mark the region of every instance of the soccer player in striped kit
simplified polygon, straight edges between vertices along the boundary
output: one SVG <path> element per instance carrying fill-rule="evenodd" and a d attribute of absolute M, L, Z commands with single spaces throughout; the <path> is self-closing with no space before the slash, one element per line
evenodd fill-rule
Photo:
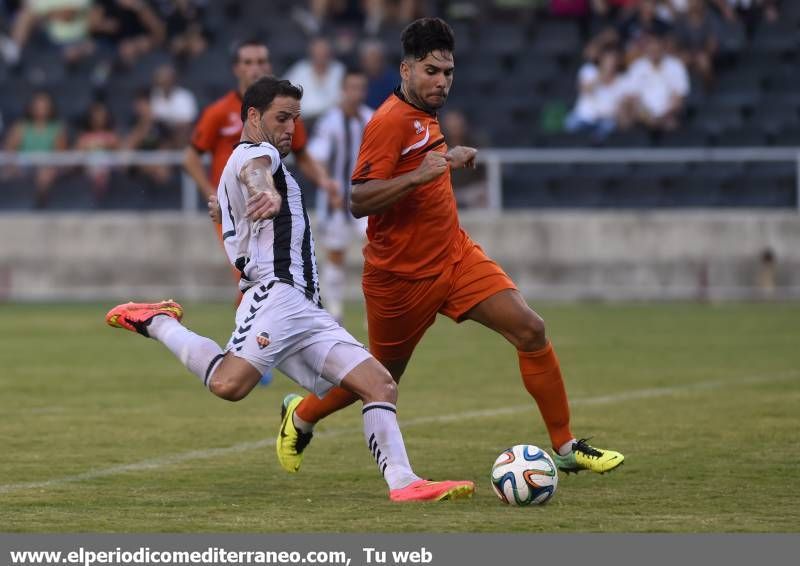
<path fill-rule="evenodd" d="M 367 218 L 354 218 L 350 210 L 350 181 L 361 143 L 365 126 L 372 116 L 373 110 L 365 105 L 367 90 L 367 77 L 362 71 L 348 70 L 343 78 L 340 103 L 325 113 L 318 119 L 309 146 L 309 152 L 316 161 L 327 165 L 328 173 L 340 188 L 338 195 L 331 196 L 329 191 L 320 190 L 317 205 L 318 230 L 321 234 L 321 243 L 326 252 L 326 261 L 322 268 L 321 276 L 325 292 L 323 297 L 326 308 L 341 323 L 346 280 L 345 273 L 345 257 L 348 246 L 355 239 L 363 239 L 366 233 Z"/>
<path fill-rule="evenodd" d="M 410 466 L 396 416 L 397 389 L 388 371 L 321 307 L 313 239 L 302 191 L 281 160 L 289 153 L 303 90 L 284 80 L 264 76 L 249 87 L 244 94 L 241 113 L 244 128 L 240 139 L 223 170 L 217 193 L 222 212 L 223 239 L 229 260 L 239 271 L 243 298 L 236 314 L 235 329 L 224 351 L 211 339 L 195 334 L 180 323 L 184 309 L 172 300 L 155 303 L 128 303 L 115 307 L 105 316 L 108 325 L 133 331 L 161 342 L 215 395 L 231 401 L 241 400 L 255 387 L 263 373 L 277 367 L 298 384 L 322 398 L 335 385 L 362 400 L 363 427 L 368 446 L 389 488 L 391 501 L 443 500 L 471 496 L 475 485 L 469 481 L 426 481 L 415 474 Z"/>

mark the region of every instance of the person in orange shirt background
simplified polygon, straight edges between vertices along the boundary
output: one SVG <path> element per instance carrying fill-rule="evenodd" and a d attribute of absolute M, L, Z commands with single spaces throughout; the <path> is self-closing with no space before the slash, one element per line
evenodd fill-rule
<path fill-rule="evenodd" d="M 517 350 L 523 384 L 537 404 L 548 431 L 557 467 L 568 473 L 586 469 L 601 473 L 617 468 L 624 460 L 623 454 L 590 446 L 585 439 L 576 440 L 570 429 L 569 406 L 558 359 L 546 335 L 544 321 L 528 305 L 508 275 L 461 229 L 450 177 L 451 168 L 474 167 L 477 149 L 459 146 L 448 149 L 436 113 L 444 105 L 453 82 L 455 38 L 449 25 L 439 18 L 424 18 L 411 23 L 402 33 L 401 84 L 378 109 L 367 126 L 352 179 L 351 210 L 356 217 L 369 216 L 362 285 L 366 304 L 370 352 L 389 370 L 396 382 L 401 378 L 418 342 L 440 312 L 457 322 L 471 319 L 503 335 Z M 276 447 L 280 463 L 289 473 L 298 471 L 315 422 L 357 400 L 353 394 L 336 387 L 324 397 L 288 395 L 282 405 L 283 417 Z"/>
<path fill-rule="evenodd" d="M 261 77 L 272 74 L 272 67 L 267 46 L 259 40 L 246 40 L 237 45 L 233 57 L 232 71 L 237 80 L 237 87 L 207 107 L 203 112 L 194 129 L 189 146 L 185 149 L 183 165 L 186 172 L 193 178 L 205 200 L 210 202 L 209 206 L 216 202 L 217 186 L 224 166 L 239 140 L 243 126 L 240 115 L 242 96 L 248 87 Z M 338 194 L 338 185 L 311 156 L 306 149 L 308 136 L 304 123 L 299 118 L 296 122 L 292 148 L 298 167 L 304 176 L 331 194 Z M 206 171 L 201 159 L 204 153 L 211 153 L 212 159 L 210 171 Z M 221 242 L 221 224 L 217 221 L 215 225 Z"/>

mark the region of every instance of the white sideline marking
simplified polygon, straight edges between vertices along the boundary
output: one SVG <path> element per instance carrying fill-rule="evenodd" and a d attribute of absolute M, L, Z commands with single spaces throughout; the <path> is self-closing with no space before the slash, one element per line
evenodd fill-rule
<path fill-rule="evenodd" d="M 180 453 L 107 468 L 91 470 L 80 474 L 43 481 L 0 485 L 0 495 L 23 490 L 40 490 L 83 481 L 134 472 L 158 469 L 195 460 L 207 459 L 275 446 L 275 438 L 239 443 L 228 447 L 207 449 Z M 699 382 L 680 386 L 642 389 L 607 395 L 570 399 L 570 407 L 608 404 L 627 401 L 654 398 L 741 385 L 763 384 L 794 380 L 800 373 L 793 371 L 773 376 L 755 376 L 729 380 L 718 380 Z M 500 416 L 535 410 L 533 402 L 528 404 L 490 409 L 463 412 L 447 415 L 423 417 L 401 421 L 402 428 L 424 425 L 434 423 L 446 423 L 467 419 Z M 319 433 L 319 438 L 339 436 L 346 434 L 360 433 L 363 429 L 354 427 L 333 430 Z"/>

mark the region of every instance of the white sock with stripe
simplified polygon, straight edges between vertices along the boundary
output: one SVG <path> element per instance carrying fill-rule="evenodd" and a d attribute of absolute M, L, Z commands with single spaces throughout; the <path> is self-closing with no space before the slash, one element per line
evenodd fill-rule
<path fill-rule="evenodd" d="M 213 340 L 199 335 L 186 328 L 178 321 L 168 316 L 160 315 L 153 318 L 147 328 L 148 334 L 166 346 L 181 362 L 189 371 L 196 375 L 204 385 L 208 388 L 211 376 L 224 355 L 223 351 Z"/>
<path fill-rule="evenodd" d="M 390 403 L 376 402 L 363 405 L 362 411 L 365 437 L 371 452 L 390 489 L 400 489 L 419 479 L 412 470 L 409 462 L 401 432 L 396 417 L 396 406 Z"/>

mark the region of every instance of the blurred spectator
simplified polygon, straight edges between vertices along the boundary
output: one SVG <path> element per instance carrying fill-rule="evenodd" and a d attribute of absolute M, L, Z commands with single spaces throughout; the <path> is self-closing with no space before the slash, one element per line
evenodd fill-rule
<path fill-rule="evenodd" d="M 429 16 L 431 11 L 424 0 L 365 0 L 364 3 L 367 16 L 366 31 L 369 33 L 378 33 L 383 25 L 387 24 L 399 27 L 403 27 L 412 21 L 418 18 Z"/>
<path fill-rule="evenodd" d="M 764 299 L 773 299 L 775 295 L 777 275 L 776 255 L 774 251 L 771 247 L 766 247 L 761 251 L 757 277 L 757 285 L 759 292 Z"/>
<path fill-rule="evenodd" d="M 583 51 L 584 64 L 592 64 L 596 66 L 599 62 L 600 57 L 602 53 L 608 50 L 614 50 L 619 51 L 621 48 L 621 42 L 619 34 L 614 27 L 606 27 L 592 38 L 586 45 Z"/>
<path fill-rule="evenodd" d="M 707 8 L 705 0 L 688 0 L 688 9 L 685 17 L 678 21 L 676 29 L 676 36 L 681 57 L 688 69 L 701 77 L 706 90 L 711 88 L 714 78 L 714 58 L 718 48 L 717 29 L 716 23 Z"/>
<path fill-rule="evenodd" d="M 155 0 L 159 15 L 166 23 L 166 33 L 169 48 L 173 55 L 179 59 L 186 60 L 196 57 L 206 51 L 209 40 L 204 17 L 207 0 Z"/>
<path fill-rule="evenodd" d="M 590 0 L 550 0 L 550 13 L 556 16 L 563 17 L 582 18 L 588 16 L 590 13 Z"/>
<path fill-rule="evenodd" d="M 579 94 L 575 108 L 567 117 L 564 128 L 569 132 L 590 131 L 597 140 L 603 139 L 616 129 L 623 105 L 628 93 L 627 81 L 620 72 L 620 58 L 617 51 L 609 49 L 601 54 L 598 65 L 588 63 L 582 66 L 578 74 Z"/>
<path fill-rule="evenodd" d="M 419 0 L 310 0 L 305 7 L 297 7 L 293 9 L 292 17 L 304 30 L 307 34 L 312 36 L 317 35 L 329 25 L 335 26 L 360 27 L 368 36 L 378 34 L 385 24 L 404 25 L 417 18 L 429 15 L 423 2 Z"/>
<path fill-rule="evenodd" d="M 196 98 L 188 89 L 178 86 L 175 68 L 171 65 L 165 64 L 155 70 L 151 95 L 152 112 L 156 119 L 166 125 L 170 132 L 171 147 L 183 147 L 188 141 L 192 124 L 198 113 Z"/>
<path fill-rule="evenodd" d="M 678 21 L 686 15 L 689 7 L 689 0 L 661 0 L 658 6 L 658 15 L 663 19 L 673 22 Z M 705 3 L 707 0 L 701 0 Z"/>
<path fill-rule="evenodd" d="M 656 0 L 641 0 L 633 13 L 622 22 L 619 29 L 621 38 L 625 47 L 627 60 L 631 61 L 640 57 L 644 50 L 642 39 L 646 35 L 665 36 L 671 29 L 670 23 L 658 15 Z"/>
<path fill-rule="evenodd" d="M 311 40 L 308 49 L 308 58 L 298 61 L 287 72 L 285 78 L 295 84 L 303 87 L 302 111 L 304 119 L 313 120 L 324 112 L 338 104 L 341 90 L 340 86 L 345 73 L 345 66 L 333 57 L 331 45 L 328 39 L 321 37 L 317 37 Z"/>
<path fill-rule="evenodd" d="M 361 0 L 309 0 L 305 6 L 295 6 L 292 11 L 292 18 L 303 30 L 308 36 L 315 36 L 320 34 L 328 22 L 335 24 L 357 27 L 363 26 L 364 14 Z"/>
<path fill-rule="evenodd" d="M 7 43 L 4 51 L 6 60 L 12 65 L 16 63 L 21 52 L 36 29 L 41 27 L 47 40 L 60 51 L 66 64 L 73 64 L 94 51 L 94 46 L 89 35 L 90 13 L 92 0 L 26 0 L 14 21 L 11 34 L 11 44 Z"/>
<path fill-rule="evenodd" d="M 120 62 L 125 68 L 130 68 L 143 55 L 149 52 L 162 43 L 165 37 L 165 25 L 155 12 L 145 0 L 96 0 L 91 15 L 91 29 L 95 37 L 109 44 L 115 48 Z"/>
<path fill-rule="evenodd" d="M 609 20 L 615 20 L 623 18 L 633 13 L 640 0 L 591 0 L 593 10 L 596 14 Z"/>
<path fill-rule="evenodd" d="M 485 208 L 488 204 L 488 193 L 485 170 L 480 164 L 477 169 L 469 168 L 450 169 L 451 180 L 458 208 Z M 469 124 L 465 115 L 460 110 L 451 110 L 445 114 L 442 120 L 442 129 L 449 147 L 454 147 L 459 145 L 478 148 L 488 146 L 486 140 L 481 136 L 476 134 L 474 130 Z"/>
<path fill-rule="evenodd" d="M 42 91 L 33 95 L 26 109 L 24 117 L 12 126 L 6 139 L 5 151 L 28 152 L 46 152 L 59 151 L 67 149 L 67 140 L 65 127 L 58 118 L 54 100 L 49 93 Z M 35 207 L 40 208 L 46 207 L 52 185 L 61 171 L 55 167 L 43 166 L 36 168 L 34 177 L 35 183 Z M 4 172 L 5 176 L 15 175 L 20 173 L 12 168 Z"/>
<path fill-rule="evenodd" d="M 743 21 L 747 31 L 748 37 L 752 38 L 759 21 L 763 19 L 774 24 L 779 18 L 779 13 L 777 5 L 777 0 L 708 0 L 713 3 L 725 19 L 729 22 Z"/>
<path fill-rule="evenodd" d="M 84 118 L 80 132 L 75 143 L 75 149 L 83 151 L 96 152 L 105 152 L 118 149 L 120 145 L 120 140 L 115 130 L 110 110 L 105 102 L 96 99 L 90 106 Z M 97 163 L 93 164 L 91 158 L 85 169 L 86 175 L 91 181 L 93 194 L 96 200 L 102 198 L 107 191 L 110 179 L 110 167 Z"/>
<path fill-rule="evenodd" d="M 391 93 L 399 83 L 400 78 L 397 69 L 388 67 L 386 63 L 384 44 L 378 40 L 368 39 L 363 42 L 360 49 L 360 65 L 368 80 L 368 85 L 366 103 L 370 108 L 378 108 Z"/>
<path fill-rule="evenodd" d="M 136 93 L 133 103 L 134 122 L 122 143 L 123 148 L 129 150 L 151 151 L 169 148 L 169 130 L 159 122 L 153 114 L 149 91 L 144 89 Z M 134 167 L 132 172 L 140 174 L 160 185 L 167 184 L 172 176 L 169 167 L 165 165 L 143 165 Z"/>
<path fill-rule="evenodd" d="M 685 66 L 680 59 L 666 53 L 664 39 L 654 35 L 648 35 L 643 40 L 644 54 L 631 65 L 627 74 L 628 85 L 632 96 L 631 109 L 636 120 L 653 130 L 674 130 L 679 124 L 679 117 L 690 89 L 689 77 Z"/>

